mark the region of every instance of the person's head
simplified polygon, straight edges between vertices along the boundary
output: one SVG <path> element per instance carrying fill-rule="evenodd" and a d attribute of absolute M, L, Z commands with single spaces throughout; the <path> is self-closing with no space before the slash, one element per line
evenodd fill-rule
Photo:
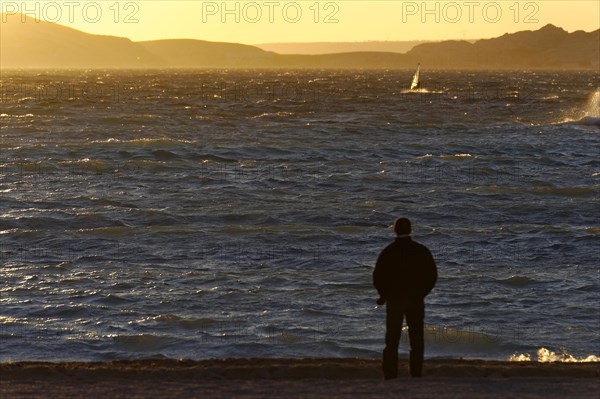
<path fill-rule="evenodd" d="M 404 218 L 399 218 L 395 221 L 394 226 L 394 231 L 398 236 L 405 235 L 410 235 L 411 233 L 411 223 L 409 219 L 402 217 Z"/>

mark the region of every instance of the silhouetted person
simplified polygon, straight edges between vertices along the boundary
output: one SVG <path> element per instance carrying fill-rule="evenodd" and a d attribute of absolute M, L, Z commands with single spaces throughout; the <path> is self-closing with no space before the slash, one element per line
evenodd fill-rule
<path fill-rule="evenodd" d="M 385 347 L 383 353 L 382 366 L 385 379 L 396 378 L 398 373 L 398 350 L 404 316 L 406 318 L 409 331 L 410 353 L 410 360 L 409 364 L 411 377 L 421 377 L 424 354 L 424 299 L 433 288 L 437 280 L 437 268 L 434 260 L 429 250 L 423 245 L 411 240 L 411 224 L 408 218 L 398 218 L 394 225 L 394 230 L 397 235 L 395 241 L 388 245 L 379 255 L 373 275 L 373 283 L 380 296 L 377 303 L 382 305 L 386 302 L 386 324 Z"/>

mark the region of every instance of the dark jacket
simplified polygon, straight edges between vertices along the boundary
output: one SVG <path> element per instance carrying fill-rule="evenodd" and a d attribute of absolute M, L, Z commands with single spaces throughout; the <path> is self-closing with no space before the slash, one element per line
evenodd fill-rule
<path fill-rule="evenodd" d="M 381 298 L 388 300 L 421 300 L 432 290 L 437 280 L 437 268 L 434 260 L 430 252 L 425 246 L 414 241 L 409 237 L 398 238 L 384 249 L 379 256 L 373 274 L 373 282 Z"/>

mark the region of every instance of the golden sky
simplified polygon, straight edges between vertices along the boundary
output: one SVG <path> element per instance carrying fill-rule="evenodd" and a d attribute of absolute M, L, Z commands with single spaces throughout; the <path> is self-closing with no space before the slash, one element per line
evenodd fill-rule
<path fill-rule="evenodd" d="M 280 42 L 323 42 L 385 40 L 435 40 L 488 38 L 522 30 L 535 30 L 549 23 L 559 26 L 570 32 L 577 30 L 593 31 L 600 28 L 600 2 L 596 0 L 561 1 L 557 0 L 525 1 L 460 1 L 377 1 L 361 0 L 315 1 L 259 0 L 255 1 L 143 0 L 134 1 L 100 0 L 65 0 L 45 1 L 1 0 L 1 11 L 6 13 L 19 12 L 72 27 L 89 33 L 129 37 L 135 41 L 169 38 L 186 38 L 252 44 Z"/>

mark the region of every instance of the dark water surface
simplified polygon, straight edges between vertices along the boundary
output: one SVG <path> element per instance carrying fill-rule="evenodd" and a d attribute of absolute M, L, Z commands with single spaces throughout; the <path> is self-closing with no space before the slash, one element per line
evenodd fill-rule
<path fill-rule="evenodd" d="M 0 360 L 95 360 L 165 356 L 178 358 L 253 357 L 379 356 L 383 343 L 383 309 L 376 309 L 371 275 L 376 256 L 393 236 L 389 227 L 396 216 L 409 215 L 415 225 L 414 238 L 431 248 L 440 268 L 440 282 L 427 300 L 427 355 L 503 359 L 514 353 L 534 353 L 540 346 L 581 356 L 600 353 L 600 255 L 600 128 L 595 124 L 600 102 L 599 73 L 525 72 L 513 73 L 423 72 L 423 90 L 415 94 L 405 90 L 413 72 L 273 71 L 146 71 L 2 72 L 0 114 Z"/>

